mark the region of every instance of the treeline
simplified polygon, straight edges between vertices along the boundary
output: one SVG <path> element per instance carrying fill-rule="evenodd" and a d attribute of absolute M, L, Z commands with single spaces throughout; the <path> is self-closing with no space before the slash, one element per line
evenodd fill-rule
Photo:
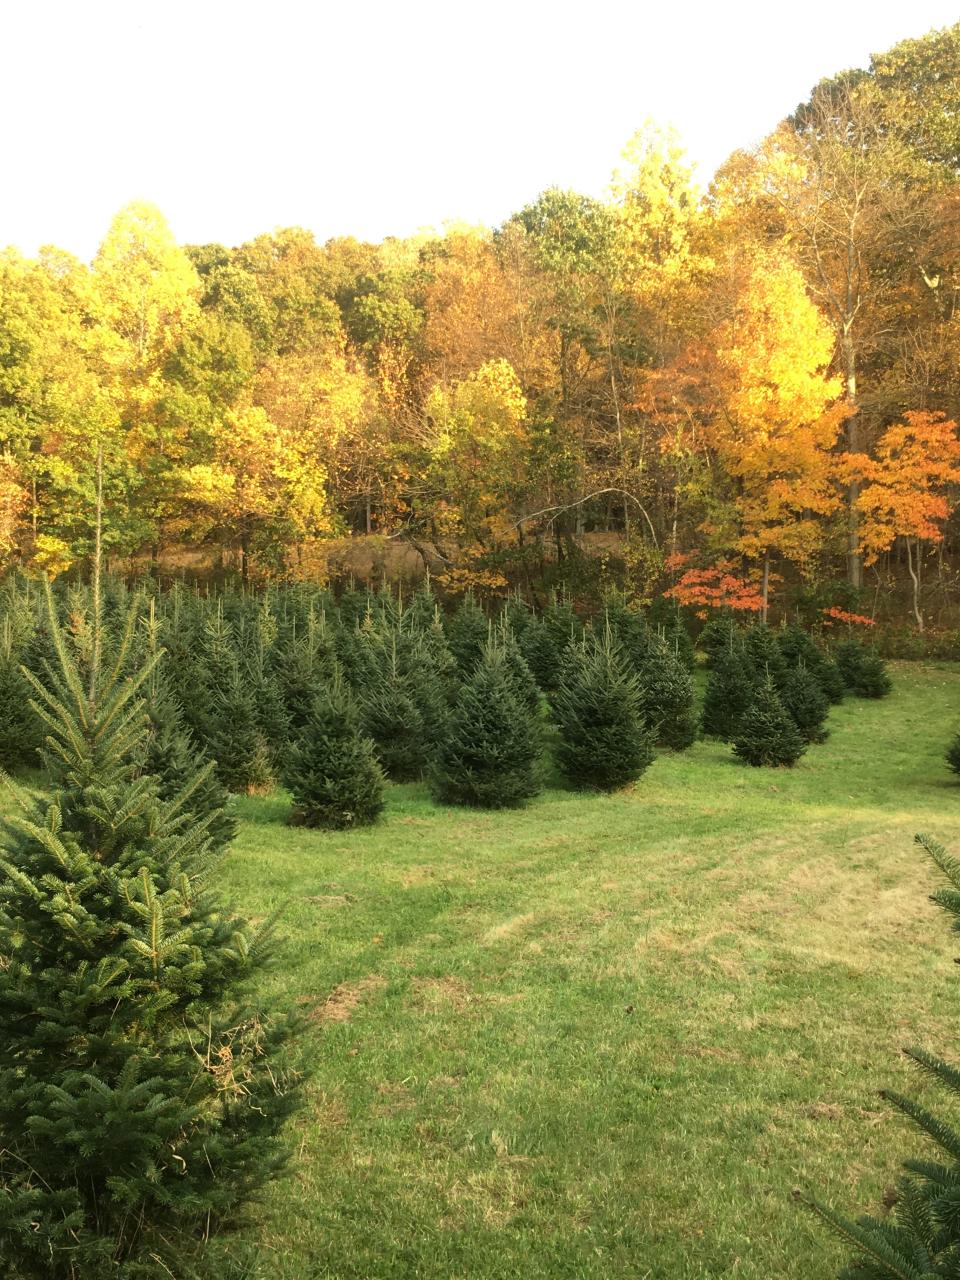
<path fill-rule="evenodd" d="M 874 57 L 870 68 L 825 81 L 757 148 L 730 156 L 705 194 L 697 190 L 676 138 L 648 128 L 631 141 L 605 201 L 551 189 L 492 232 L 465 227 L 374 245 L 343 237 L 319 246 L 308 231 L 287 228 L 237 247 L 177 245 L 158 210 L 138 203 L 120 211 L 90 267 L 52 247 L 30 261 L 10 249 L 0 256 L 0 550 L 8 561 L 59 573 L 90 556 L 98 455 L 107 498 L 106 553 L 160 561 L 172 548 L 205 547 L 249 573 L 312 574 L 316 539 L 370 532 L 413 547 L 450 589 L 541 591 L 548 566 L 577 564 L 588 532 L 608 532 L 618 572 L 637 596 L 729 578 L 762 612 L 783 583 L 847 583 L 823 603 L 863 608 L 865 571 L 873 594 L 902 580 L 914 621 L 953 602 L 954 498 L 960 467 L 955 418 L 960 407 L 960 24 Z"/>

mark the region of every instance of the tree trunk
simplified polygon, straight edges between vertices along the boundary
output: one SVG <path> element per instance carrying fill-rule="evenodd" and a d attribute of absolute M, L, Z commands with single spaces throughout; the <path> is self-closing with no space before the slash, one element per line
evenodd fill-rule
<path fill-rule="evenodd" d="M 915 567 L 912 555 L 910 538 L 906 536 L 905 540 L 907 563 L 913 586 L 913 612 L 917 623 L 918 631 L 922 634 L 924 630 L 924 621 L 919 601 L 920 582 L 919 577 L 919 560 L 920 554 L 919 539 L 917 545 L 917 563 Z"/>

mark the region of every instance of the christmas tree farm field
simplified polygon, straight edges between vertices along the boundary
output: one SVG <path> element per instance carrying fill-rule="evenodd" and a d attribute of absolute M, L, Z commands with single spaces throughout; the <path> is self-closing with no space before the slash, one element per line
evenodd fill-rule
<path fill-rule="evenodd" d="M 282 960 L 266 979 L 271 997 L 308 1013 L 312 1059 L 309 1104 L 297 1117 L 291 1177 L 277 1181 L 249 1228 L 224 1244 L 240 1275 L 275 1280 L 454 1280 L 735 1277 L 739 1280 L 830 1277 L 847 1255 L 791 1197 L 797 1187 L 849 1212 L 874 1211 L 917 1140 L 877 1094 L 884 1086 L 924 1099 L 926 1088 L 898 1051 L 913 1042 L 960 1060 L 960 982 L 951 945 L 928 898 L 936 882 L 911 840 L 924 830 L 960 854 L 960 786 L 943 759 L 960 720 L 960 667 L 894 663 L 894 693 L 884 701 L 849 699 L 829 713 L 830 736 L 789 770 L 746 768 L 723 743 L 702 740 L 682 756 L 663 752 L 632 788 L 615 794 L 579 794 L 551 787 L 520 810 L 488 812 L 438 807 L 423 784 L 390 785 L 380 824 L 342 833 L 286 827 L 290 801 L 283 793 L 238 801 L 240 832 L 225 865 L 230 899 L 244 913 L 266 917 L 284 903 Z"/>

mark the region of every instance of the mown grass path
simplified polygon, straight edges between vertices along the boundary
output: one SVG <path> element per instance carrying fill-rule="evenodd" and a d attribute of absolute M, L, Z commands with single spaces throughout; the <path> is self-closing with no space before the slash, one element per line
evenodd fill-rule
<path fill-rule="evenodd" d="M 943 765 L 943 752 L 960 719 L 960 669 L 947 665 L 894 664 L 895 692 L 882 704 L 852 700 L 830 712 L 831 737 L 788 772 L 739 766 L 724 746 L 701 742 L 683 756 L 663 755 L 632 791 L 607 798 L 550 790 L 522 811 L 490 814 L 435 808 L 419 785 L 392 789 L 384 823 L 346 836 L 288 829 L 283 796 L 242 802 L 243 827 L 227 869 L 236 905 L 263 916 L 285 901 L 283 964 L 270 977 L 270 997 L 302 1003 L 312 1016 L 315 1067 L 292 1168 L 245 1236 L 260 1252 L 259 1274 L 280 1280 L 412 1278 L 490 1280 L 735 1277 L 749 1279 L 832 1277 L 842 1253 L 790 1199 L 798 1185 L 848 1209 L 875 1208 L 901 1154 L 919 1143 L 876 1097 L 882 1085 L 924 1091 L 897 1051 L 915 1041 L 953 1055 L 957 1047 L 960 944 L 927 898 L 935 880 L 911 840 L 922 829 L 960 851 L 960 786 Z"/>

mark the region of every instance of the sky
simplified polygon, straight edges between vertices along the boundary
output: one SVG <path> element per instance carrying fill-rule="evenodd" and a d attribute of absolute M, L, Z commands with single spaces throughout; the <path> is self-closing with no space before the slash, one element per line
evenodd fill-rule
<path fill-rule="evenodd" d="M 669 0 L 482 0 L 257 0 L 6 0 L 3 22 L 4 68 L 0 83 L 0 117 L 4 122 L 0 240 L 30 254 L 50 242 L 89 260 L 117 210 L 132 199 L 147 199 L 161 208 L 179 241 L 236 243 L 281 226 L 309 227 L 321 242 L 338 234 L 376 241 L 457 220 L 494 226 L 553 184 L 602 197 L 626 140 L 647 120 L 678 129 L 703 185 L 730 151 L 756 143 L 802 100 L 818 80 L 847 67 L 867 65 L 871 53 L 960 20 L 960 4 L 931 0 L 850 4 L 812 0 L 792 4 Z"/>

